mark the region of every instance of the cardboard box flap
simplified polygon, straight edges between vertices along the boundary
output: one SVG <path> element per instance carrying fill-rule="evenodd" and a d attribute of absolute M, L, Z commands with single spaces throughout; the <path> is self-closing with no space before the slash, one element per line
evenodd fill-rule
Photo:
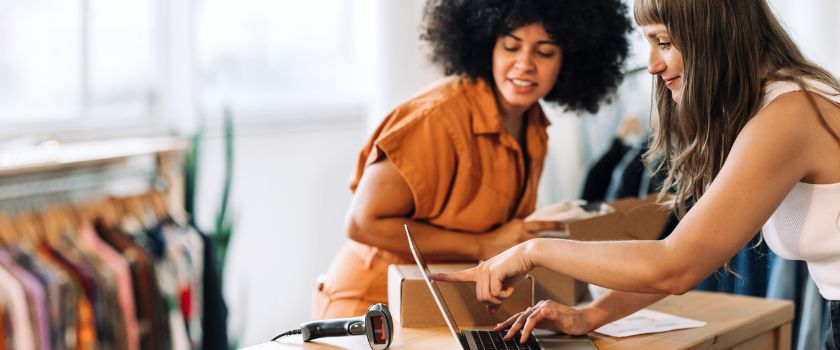
<path fill-rule="evenodd" d="M 645 202 L 636 198 L 624 198 L 620 199 L 607 203 L 617 211 L 622 213 L 626 213 L 631 211 L 641 205 L 645 204 Z"/>
<path fill-rule="evenodd" d="M 670 209 L 663 205 L 656 203 L 656 196 L 652 195 L 642 200 L 635 198 L 624 198 L 608 203 L 615 211 L 610 213 L 597 215 L 573 220 L 565 220 L 568 229 L 561 231 L 546 231 L 539 233 L 548 237 L 567 238 L 583 241 L 595 241 L 645 239 L 657 239 L 668 220 Z M 551 210 L 532 215 L 543 220 L 551 220 Z"/>
<path fill-rule="evenodd" d="M 658 239 L 669 218 L 669 211 L 671 210 L 664 206 L 656 204 L 645 204 L 636 208 L 625 214 L 621 223 L 625 234 L 631 239 L 648 240 L 653 240 Z"/>
<path fill-rule="evenodd" d="M 574 240 L 586 241 L 593 240 L 614 240 L 627 239 L 624 235 L 621 229 L 621 223 L 624 215 L 620 213 L 615 212 L 589 218 L 568 222 L 567 225 L 570 238 Z"/>

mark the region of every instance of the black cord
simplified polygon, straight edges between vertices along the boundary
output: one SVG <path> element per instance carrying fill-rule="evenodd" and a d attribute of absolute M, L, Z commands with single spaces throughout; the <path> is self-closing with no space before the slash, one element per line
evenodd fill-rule
<path fill-rule="evenodd" d="M 293 335 L 301 334 L 302 333 L 301 329 L 294 329 L 296 330 L 291 330 L 287 332 L 280 334 L 271 339 L 271 341 L 274 341 L 282 337 Z"/>

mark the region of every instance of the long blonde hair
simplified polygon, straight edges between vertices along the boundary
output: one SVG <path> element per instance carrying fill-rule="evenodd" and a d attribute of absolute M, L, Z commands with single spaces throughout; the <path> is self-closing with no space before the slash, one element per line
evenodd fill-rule
<path fill-rule="evenodd" d="M 635 21 L 640 25 L 662 24 L 667 28 L 672 44 L 682 53 L 684 68 L 681 100 L 679 104 L 673 102 L 663 80 L 655 78 L 655 93 L 660 126 L 645 157 L 663 156 L 662 165 L 668 167 L 668 174 L 660 194 L 660 198 L 670 191 L 675 192 L 674 201 L 680 216 L 685 214 L 686 200 L 695 201 L 701 196 L 720 170 L 737 136 L 748 121 L 759 111 L 766 84 L 772 81 L 789 80 L 798 83 L 803 90 L 810 90 L 803 82 L 806 78 L 822 82 L 840 92 L 840 83 L 829 72 L 806 59 L 774 15 L 765 0 L 636 0 L 634 8 Z M 840 142 L 840 135 L 830 128 L 824 117 L 819 111 L 812 96 L 808 92 L 807 97 L 821 118 L 825 128 Z"/>

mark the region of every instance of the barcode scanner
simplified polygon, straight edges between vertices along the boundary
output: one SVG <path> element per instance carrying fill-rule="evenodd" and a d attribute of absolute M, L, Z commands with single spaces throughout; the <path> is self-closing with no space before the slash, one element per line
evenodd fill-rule
<path fill-rule="evenodd" d="M 365 315 L 353 318 L 345 318 L 314 321 L 301 324 L 301 328 L 281 334 L 272 339 L 272 341 L 284 336 L 296 334 L 301 334 L 303 341 L 307 342 L 317 338 L 342 336 L 365 335 L 372 350 L 383 350 L 388 348 L 392 342 L 393 330 L 393 321 L 387 305 L 379 303 L 370 306 Z"/>

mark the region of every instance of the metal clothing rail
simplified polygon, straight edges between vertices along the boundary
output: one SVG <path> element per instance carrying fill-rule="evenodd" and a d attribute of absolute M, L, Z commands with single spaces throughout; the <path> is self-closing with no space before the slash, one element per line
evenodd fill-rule
<path fill-rule="evenodd" d="M 127 196 L 144 193 L 154 189 L 162 189 L 161 178 L 153 168 L 125 168 L 112 165 L 104 168 L 100 167 L 78 171 L 54 173 L 17 179 L 0 179 L 0 210 L 13 211 L 37 207 L 42 204 L 61 201 L 79 201 L 95 197 L 112 196 Z"/>
<path fill-rule="evenodd" d="M 148 138 L 144 139 L 122 139 L 80 143 L 60 144 L 53 141 L 29 148 L 0 151 L 0 210 L 11 212 L 34 209 L 46 204 L 57 202 L 76 201 L 108 196 L 126 196 L 144 193 L 154 189 L 169 193 L 171 198 L 177 199 L 183 196 L 180 172 L 183 166 L 182 155 L 188 144 L 185 140 L 170 138 Z"/>

